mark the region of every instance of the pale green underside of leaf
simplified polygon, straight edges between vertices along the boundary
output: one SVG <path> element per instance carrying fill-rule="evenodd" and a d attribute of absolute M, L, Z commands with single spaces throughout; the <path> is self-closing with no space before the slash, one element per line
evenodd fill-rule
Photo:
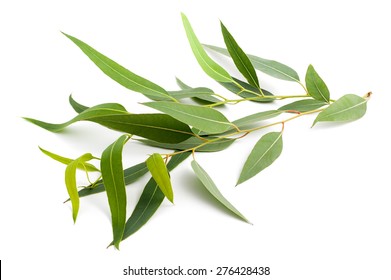
<path fill-rule="evenodd" d="M 86 153 L 68 164 L 65 171 L 65 183 L 69 197 L 71 201 L 72 207 L 72 214 L 74 222 L 76 222 L 77 217 L 79 209 L 79 199 L 77 187 L 76 182 L 76 170 L 79 164 L 83 163 L 92 159 L 93 157 L 90 153 Z"/>
<path fill-rule="evenodd" d="M 165 90 L 161 87 L 135 74 L 97 51 L 90 46 L 78 39 L 74 37 L 64 33 L 62 33 L 77 45 L 105 74 L 123 86 L 133 91 L 141 93 L 147 97 L 153 100 L 173 100 Z"/>
<path fill-rule="evenodd" d="M 247 56 L 227 29 L 221 21 L 221 28 L 225 43 L 228 51 L 233 61 L 237 68 L 247 80 L 249 84 L 259 89 L 259 83 L 257 75 L 253 65 Z"/>
<path fill-rule="evenodd" d="M 220 102 L 221 100 L 211 95 L 203 95 L 205 94 L 194 97 L 193 96 L 193 100 L 198 101 L 205 102 L 209 104 L 214 103 Z M 185 90 L 196 89 L 189 86 L 182 81 L 178 78 L 176 78 L 176 81 L 178 85 L 182 90 Z M 211 89 L 205 88 L 206 89 L 209 91 L 213 92 Z"/>
<path fill-rule="evenodd" d="M 284 80 L 289 81 L 299 82 L 300 79 L 296 71 L 289 67 L 279 62 L 258 57 L 254 55 L 247 54 L 248 57 L 255 69 L 256 69 L 266 74 L 276 78 Z M 214 51 L 218 52 L 227 56 L 230 56 L 229 52 L 226 49 L 215 46 L 209 45 L 204 44 L 202 45 Z"/>
<path fill-rule="evenodd" d="M 127 238 L 139 230 L 153 215 L 159 207 L 165 197 L 156 183 L 152 177 L 146 185 L 136 206 L 133 212 L 128 220 L 127 220 L 123 237 L 123 240 Z M 168 163 L 167 166 L 168 171 L 172 171 L 176 167 L 188 157 L 190 156 L 191 152 L 187 152 L 179 154 L 173 156 Z"/>
<path fill-rule="evenodd" d="M 206 74 L 215 80 L 221 82 L 228 82 L 232 80 L 231 76 L 219 65 L 209 57 L 203 48 L 195 34 L 191 25 L 187 17 L 182 13 L 182 19 L 183 23 L 189 43 L 194 54 L 199 64 Z"/>
<path fill-rule="evenodd" d="M 152 177 L 158 185 L 161 190 L 168 200 L 173 203 L 173 192 L 170 177 L 166 166 L 160 154 L 156 153 L 154 153 L 147 159 L 146 163 L 149 170 L 152 176 Z"/>
<path fill-rule="evenodd" d="M 358 119 L 365 115 L 366 111 L 367 104 L 367 100 L 359 96 L 352 94 L 347 94 L 342 97 L 333 103 L 323 111 L 319 113 L 314 122 L 313 126 L 319 122 L 342 122 L 353 121 Z"/>
<path fill-rule="evenodd" d="M 309 65 L 307 70 L 305 79 L 307 91 L 310 96 L 317 100 L 326 102 L 328 103 L 330 99 L 330 94 L 326 84 L 325 83 L 317 73 L 312 65 Z"/>
<path fill-rule="evenodd" d="M 190 98 L 204 96 L 211 96 L 213 93 L 213 91 L 207 88 L 201 87 L 199 88 L 195 88 L 185 89 L 177 91 L 169 91 L 169 93 L 170 95 L 178 100 L 186 98 Z"/>
<path fill-rule="evenodd" d="M 295 101 L 293 102 L 285 105 L 279 108 L 278 110 L 283 111 L 295 111 L 303 113 L 306 112 L 318 109 L 319 108 L 328 104 L 326 102 L 313 99 L 306 99 L 304 100 Z"/>
<path fill-rule="evenodd" d="M 160 101 L 162 102 L 148 102 L 143 104 L 150 107 L 167 114 L 176 119 L 180 121 L 203 131 L 210 133 L 220 133 L 229 130 L 232 126 L 228 119 L 221 113 L 215 109 L 193 105 L 182 104 Z"/>
<path fill-rule="evenodd" d="M 241 128 L 244 126 L 253 124 L 258 122 L 276 117 L 282 113 L 281 111 L 277 110 L 269 110 L 271 111 L 266 111 L 252 114 L 244 117 L 237 120 L 233 121 L 234 124 L 240 128 Z"/>
<path fill-rule="evenodd" d="M 124 145 L 129 138 L 125 135 L 123 135 L 112 144 L 106 148 L 102 154 L 101 161 L 101 167 L 102 177 L 105 187 L 111 214 L 113 235 L 113 242 L 116 248 L 119 249 L 119 245 L 122 239 L 126 220 L 126 208 L 127 202 L 123 169 L 122 164 L 122 151 Z"/>
<path fill-rule="evenodd" d="M 66 165 L 70 164 L 72 162 L 76 160 L 68 158 L 52 153 L 40 147 L 39 148 L 42 153 L 57 161 Z M 79 162 L 77 165 L 77 169 L 85 170 L 95 172 L 93 171 L 99 172 L 100 170 L 96 167 L 93 165 L 89 163 L 85 163 Z"/>
<path fill-rule="evenodd" d="M 140 139 L 139 141 L 149 146 L 159 147 L 161 148 L 173 150 L 188 150 L 196 147 L 200 145 L 206 144 L 196 149 L 197 152 L 215 152 L 223 150 L 229 147 L 236 139 L 232 139 L 224 138 L 207 144 L 202 140 L 196 137 L 192 137 L 180 143 L 173 144 L 165 143 L 161 143 L 145 139 Z M 212 140 L 217 138 L 211 137 L 205 137 L 205 139 Z"/>
<path fill-rule="evenodd" d="M 211 178 L 203 168 L 194 160 L 190 163 L 194 171 L 198 178 L 202 183 L 211 195 L 220 203 L 230 211 L 238 217 L 247 222 L 250 222 L 223 196 Z"/>
<path fill-rule="evenodd" d="M 272 164 L 280 155 L 283 147 L 282 136 L 282 132 L 270 132 L 261 137 L 252 150 L 245 163 L 241 172 L 237 185 L 242 183 L 251 178 Z"/>

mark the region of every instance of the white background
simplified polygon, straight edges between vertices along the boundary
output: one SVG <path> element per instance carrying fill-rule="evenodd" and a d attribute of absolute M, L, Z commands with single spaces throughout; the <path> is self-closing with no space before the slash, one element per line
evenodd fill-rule
<path fill-rule="evenodd" d="M 146 266 L 151 268 L 176 267 L 214 269 L 218 266 L 270 266 L 273 274 L 266 279 L 391 279 L 391 208 L 389 112 L 390 96 L 390 56 L 389 27 L 391 23 L 385 1 L 326 1 L 129 1 L 0 1 L 0 75 L 1 113 L 0 255 L 3 279 L 124 279 L 122 268 Z M 181 11 L 186 13 L 201 41 L 222 46 L 219 19 L 226 25 L 244 50 L 262 57 L 281 61 L 296 69 L 303 80 L 308 63 L 312 63 L 328 85 L 333 97 L 337 98 L 347 93 L 362 95 L 369 91 L 373 92 L 365 117 L 350 124 L 333 126 L 323 125 L 310 129 L 314 116 L 307 116 L 286 124 L 284 135 L 284 151 L 275 164 L 251 180 L 235 188 L 235 183 L 247 155 L 261 134 L 250 135 L 222 153 L 197 155 L 197 160 L 211 175 L 223 193 L 254 225 L 249 225 L 233 217 L 206 195 L 192 173 L 189 160 L 172 173 L 175 192 L 175 207 L 166 201 L 146 226 L 121 244 L 121 251 L 105 248 L 111 240 L 110 216 L 104 194 L 82 200 L 77 224 L 73 225 L 70 206 L 61 202 L 67 197 L 63 178 L 64 167 L 41 154 L 37 145 L 72 158 L 89 151 L 98 156 L 120 134 L 90 123 L 77 123 L 61 134 L 53 134 L 23 121 L 20 117 L 27 116 L 52 122 L 66 121 L 75 114 L 67 103 L 68 95 L 72 93 L 77 101 L 90 106 L 105 102 L 120 102 L 131 112 L 141 112 L 147 109 L 137 103 L 147 100 L 143 96 L 123 88 L 102 74 L 77 47 L 62 35 L 60 31 L 76 36 L 131 70 L 170 90 L 176 89 L 174 76 L 178 76 L 191 86 L 208 86 L 220 93 L 233 97 L 205 75 L 197 64 L 187 43 L 180 16 Z M 299 86 L 260 75 L 262 85 L 280 94 L 301 93 Z M 232 120 L 248 113 L 271 109 L 274 105 L 243 104 L 229 107 L 223 111 Z M 135 144 L 126 146 L 124 164 L 128 166 L 142 161 L 154 150 Z M 128 188 L 129 216 L 146 181 L 147 176 Z M 227 59 L 213 56 L 233 74 L 237 74 Z M 234 279 L 209 275 L 207 279 Z"/>

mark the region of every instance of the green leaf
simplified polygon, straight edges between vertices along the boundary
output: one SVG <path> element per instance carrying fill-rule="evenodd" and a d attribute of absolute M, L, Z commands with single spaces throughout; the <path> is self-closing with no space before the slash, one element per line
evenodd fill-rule
<path fill-rule="evenodd" d="M 261 137 L 261 138 L 256 144 L 247 159 L 244 165 L 239 178 L 237 185 L 238 185 L 249 179 L 257 174 L 270 165 L 278 158 L 282 151 L 283 145 L 281 132 L 270 132 Z"/>
<path fill-rule="evenodd" d="M 88 107 L 83 105 L 77 102 L 73 99 L 72 95 L 70 95 L 69 98 L 69 102 L 72 107 L 77 113 L 81 113 L 86 110 L 90 108 Z M 126 111 L 124 107 L 123 109 Z"/>
<path fill-rule="evenodd" d="M 255 69 L 256 69 L 262 72 L 275 78 L 284 80 L 288 81 L 292 81 L 300 83 L 300 79 L 296 71 L 291 68 L 290 67 L 279 62 L 258 57 L 258 56 L 247 54 L 247 55 Z M 204 43 L 203 47 L 204 46 L 214 51 L 218 52 L 227 56 L 230 56 L 229 52 L 226 49 L 210 45 L 205 45 Z"/>
<path fill-rule="evenodd" d="M 165 143 L 178 143 L 183 141 L 194 135 L 188 125 L 185 124 L 168 115 L 162 114 L 134 114 L 130 115 L 115 115 L 102 118 L 95 118 L 91 120 L 112 129 L 143 137 L 152 140 Z"/>
<path fill-rule="evenodd" d="M 103 151 L 101 159 L 101 167 L 102 177 L 105 187 L 111 214 L 113 235 L 113 242 L 116 248 L 119 249 L 119 244 L 122 239 L 125 227 L 126 217 L 126 208 L 127 202 L 123 169 L 122 164 L 122 152 L 124 144 L 128 141 L 129 137 L 127 135 L 123 135 Z"/>
<path fill-rule="evenodd" d="M 68 165 L 72 162 L 76 160 L 68 158 L 52 153 L 40 147 L 39 148 L 44 154 L 57 161 L 64 164 Z M 86 171 L 90 171 L 94 172 L 94 171 L 98 172 L 100 171 L 98 168 L 91 164 L 79 161 L 79 162 L 76 167 L 78 169 L 84 170 Z"/>
<path fill-rule="evenodd" d="M 211 178 L 203 168 L 194 160 L 190 163 L 194 171 L 198 178 L 213 197 L 225 207 L 238 217 L 247 222 L 249 222 L 228 200 L 223 196 Z"/>
<path fill-rule="evenodd" d="M 147 183 L 135 208 L 129 219 L 127 220 L 123 237 L 123 240 L 127 238 L 139 230 L 153 215 L 159 207 L 164 199 L 165 196 L 162 192 L 153 178 L 151 178 L 148 183 Z M 171 158 L 167 165 L 167 169 L 171 171 L 182 162 L 192 153 L 188 152 L 175 155 Z"/>
<path fill-rule="evenodd" d="M 173 203 L 173 192 L 170 177 L 166 166 L 160 154 L 156 153 L 154 153 L 147 159 L 146 164 L 153 178 L 169 201 Z"/>
<path fill-rule="evenodd" d="M 67 190 L 69 196 L 71 201 L 72 207 L 73 219 L 75 223 L 77 218 L 77 217 L 79 209 L 79 199 L 76 182 L 76 170 L 80 164 L 81 164 L 89 160 L 93 159 L 93 157 L 90 153 L 86 153 L 68 164 L 65 171 L 65 183 Z"/>
<path fill-rule="evenodd" d="M 305 80 L 308 93 L 310 96 L 317 100 L 322 101 L 329 103 L 330 98 L 330 94 L 328 89 L 325 83 L 324 82 L 315 70 L 313 66 L 309 64 L 306 74 Z"/>
<path fill-rule="evenodd" d="M 201 87 L 199 88 L 195 88 L 185 89 L 177 91 L 169 91 L 169 94 L 178 100 L 186 98 L 190 98 L 202 96 L 207 95 L 207 96 L 211 96 L 213 93 L 213 91 L 207 88 Z"/>
<path fill-rule="evenodd" d="M 279 108 L 278 110 L 283 111 L 291 111 L 298 112 L 302 113 L 314 110 L 326 105 L 328 104 L 326 102 L 313 99 L 305 99 L 303 100 L 295 101 L 291 103 L 285 105 Z"/>
<path fill-rule="evenodd" d="M 180 143 L 173 144 L 167 143 L 161 143 L 145 139 L 140 139 L 139 141 L 149 146 L 159 147 L 161 148 L 173 150 L 188 150 L 198 146 L 204 144 L 203 146 L 196 149 L 197 152 L 215 152 L 223 150 L 229 147 L 235 140 L 235 139 L 224 138 L 216 140 L 218 138 L 212 137 L 205 137 L 205 139 L 214 141 L 206 144 L 206 142 L 196 137 L 192 137 Z"/>
<path fill-rule="evenodd" d="M 205 94 L 194 97 L 193 96 L 193 100 L 198 101 L 205 102 L 208 104 L 220 102 L 221 100 L 211 95 L 203 95 Z M 176 81 L 179 87 L 183 90 L 187 90 L 194 89 L 187 85 L 182 81 L 178 78 L 176 78 Z M 204 88 L 205 89 L 212 92 L 213 93 L 212 89 Z"/>
<path fill-rule="evenodd" d="M 176 119 L 182 122 L 209 133 L 220 133 L 225 131 L 233 127 L 232 123 L 221 113 L 215 109 L 193 105 L 182 104 L 160 101 L 162 102 L 148 102 L 143 104 L 150 107 L 167 114 Z"/>
<path fill-rule="evenodd" d="M 187 17 L 182 13 L 182 19 L 183 23 L 186 33 L 187 37 L 193 52 L 200 66 L 201 66 L 205 73 L 215 80 L 219 82 L 227 82 L 232 81 L 231 76 L 219 65 L 209 57 L 203 48 L 195 34 L 189 21 Z"/>
<path fill-rule="evenodd" d="M 167 115 L 159 114 L 131 114 L 123 110 L 125 110 L 121 105 L 112 103 L 108 104 L 103 104 L 92 107 L 82 111 L 79 115 L 67 122 L 60 124 L 53 124 L 29 118 L 24 118 L 28 121 L 43 128 L 53 132 L 58 132 L 70 125 L 78 121 L 91 121 L 112 129 L 123 132 L 136 135 L 160 142 L 169 143 L 176 143 L 181 142 L 194 135 L 187 125 Z"/>
<path fill-rule="evenodd" d="M 359 96 L 352 94 L 347 94 L 342 97 L 333 103 L 328 107 L 320 113 L 319 113 L 314 122 L 312 126 L 319 122 L 342 122 L 353 121 L 358 119 L 362 117 L 366 112 L 367 100 Z"/>
<path fill-rule="evenodd" d="M 150 81 L 135 74 L 117 63 L 99 52 L 87 44 L 76 38 L 70 35 L 62 33 L 67 37 L 81 49 L 105 74 L 123 86 L 133 91 L 141 93 L 147 97 L 153 100 L 176 100 L 171 97 L 168 94 L 163 88 L 155 84 Z"/>
<path fill-rule="evenodd" d="M 236 83 L 232 82 L 228 83 L 219 83 L 223 86 L 230 91 L 238 95 L 243 98 L 252 98 L 251 102 L 252 101 L 254 102 L 267 103 L 272 102 L 276 99 L 259 96 L 261 93 L 260 89 L 256 88 L 249 84 L 238 79 L 234 78 L 233 79 Z M 262 93 L 266 96 L 273 96 L 273 94 L 264 89 L 262 89 Z M 240 86 L 236 85 L 239 84 Z"/>
<path fill-rule="evenodd" d="M 234 38 L 227 29 L 221 21 L 221 28 L 225 43 L 227 47 L 228 51 L 234 62 L 237 68 L 251 85 L 259 89 L 259 82 L 254 67 L 251 62 L 247 56 L 237 43 Z"/>
<path fill-rule="evenodd" d="M 149 171 L 148 170 L 148 169 L 145 162 L 142 162 L 124 170 L 124 177 L 125 185 L 128 185 L 136 181 Z M 83 197 L 88 196 L 94 194 L 100 193 L 105 191 L 103 180 L 100 180 L 93 185 L 91 185 L 87 186 L 80 190 L 79 191 L 79 197 Z"/>
<path fill-rule="evenodd" d="M 68 126 L 78 121 L 82 121 L 89 120 L 96 118 L 103 118 L 107 116 L 117 115 L 127 115 L 129 114 L 123 106 L 119 104 L 113 103 L 107 103 L 105 104 L 101 104 L 87 109 L 83 111 L 78 115 L 72 119 L 64 123 L 58 124 L 54 124 L 40 121 L 35 119 L 29 118 L 23 118 L 26 120 L 34 124 L 52 132 L 58 132 L 62 130 Z"/>
<path fill-rule="evenodd" d="M 278 110 L 269 110 L 271 111 L 266 111 L 253 114 L 247 116 L 234 121 L 233 122 L 234 124 L 240 128 L 246 125 L 250 125 L 255 123 L 261 121 L 273 118 L 281 114 L 282 112 Z"/>

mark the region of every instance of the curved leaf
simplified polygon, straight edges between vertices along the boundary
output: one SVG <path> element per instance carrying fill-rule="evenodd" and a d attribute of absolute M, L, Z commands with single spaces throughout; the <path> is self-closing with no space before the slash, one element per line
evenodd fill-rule
<path fill-rule="evenodd" d="M 247 55 L 255 69 L 256 69 L 266 74 L 276 78 L 288 81 L 292 81 L 300 83 L 300 79 L 296 71 L 288 66 L 276 61 L 272 60 L 265 59 L 251 54 L 247 54 Z M 218 52 L 227 56 L 230 56 L 229 52 L 226 49 L 210 45 L 205 45 L 204 43 L 203 47 L 204 46 L 214 51 Z"/>
<path fill-rule="evenodd" d="M 102 177 L 105 187 L 111 214 L 113 235 L 113 242 L 116 248 L 119 249 L 119 244 L 122 238 L 125 227 L 126 217 L 126 203 L 127 203 L 125 186 L 124 175 L 122 164 L 122 151 L 124 145 L 129 138 L 127 135 L 123 135 L 103 151 L 101 159 L 101 167 Z"/>
<path fill-rule="evenodd" d="M 141 93 L 147 97 L 153 100 L 176 100 L 171 97 L 168 94 L 163 88 L 135 74 L 117 63 L 94 49 L 92 47 L 78 39 L 70 35 L 62 33 L 67 37 L 81 49 L 105 74 L 123 86 L 133 91 Z"/>
<path fill-rule="evenodd" d="M 139 141 L 148 145 L 172 150 L 188 150 L 198 146 L 206 142 L 196 137 L 192 137 L 180 143 L 173 144 L 167 143 L 161 143 L 145 139 L 140 139 Z M 201 147 L 196 149 L 197 152 L 215 152 L 223 150 L 229 147 L 235 140 L 235 139 L 224 138 L 207 144 Z M 212 140 L 217 138 L 211 137 L 205 137 L 205 139 Z"/>
<path fill-rule="evenodd" d="M 213 91 L 207 88 L 201 87 L 199 88 L 195 88 L 185 89 L 177 91 L 169 91 L 169 94 L 178 100 L 186 98 L 191 98 L 203 96 L 207 96 L 211 97 L 211 96 L 213 93 Z"/>
<path fill-rule="evenodd" d="M 209 104 L 214 103 L 220 102 L 221 100 L 211 95 L 203 95 L 205 94 L 193 97 L 193 100 L 198 101 L 205 102 Z M 194 89 L 187 85 L 182 81 L 178 78 L 176 78 L 176 81 L 179 87 L 183 90 L 189 90 Z M 202 88 L 205 89 L 213 93 L 213 91 L 212 90 L 207 88 Z"/>
<path fill-rule="evenodd" d="M 69 98 L 69 102 L 72 107 L 77 113 L 81 113 L 86 110 L 90 108 L 88 107 L 83 105 L 77 102 L 73 99 L 72 95 L 70 95 Z M 124 107 L 123 109 L 126 111 L 126 110 Z"/>
<path fill-rule="evenodd" d="M 128 185 L 134 182 L 148 172 L 148 169 L 145 162 L 142 162 L 124 170 L 124 177 L 125 185 Z M 79 197 L 83 197 L 88 196 L 94 194 L 100 193 L 105 191 L 103 180 L 100 180 L 93 185 L 95 186 L 89 185 L 78 191 Z"/>
<path fill-rule="evenodd" d="M 239 178 L 237 185 L 240 184 L 254 176 L 270 165 L 278 158 L 282 151 L 283 145 L 281 132 L 270 132 L 261 137 L 261 138 L 256 144 L 247 159 L 244 165 Z"/>
<path fill-rule="evenodd" d="M 326 102 L 313 99 L 305 99 L 303 100 L 295 101 L 291 103 L 285 105 L 279 108 L 278 110 L 283 111 L 293 111 L 302 113 L 314 110 L 326 105 L 328 104 Z"/>
<path fill-rule="evenodd" d="M 232 81 L 231 76 L 219 65 L 209 57 L 203 48 L 195 34 L 193 30 L 187 17 L 182 13 L 182 19 L 183 23 L 190 45 L 195 56 L 200 66 L 201 66 L 205 73 L 215 80 L 221 82 L 227 82 Z"/>
<path fill-rule="evenodd" d="M 52 132 L 58 132 L 70 125 L 78 121 L 91 121 L 115 130 L 144 137 L 155 141 L 167 143 L 176 143 L 181 142 L 194 135 L 187 125 L 167 115 L 159 114 L 131 114 L 125 111 L 122 105 L 111 103 L 94 106 L 82 111 L 79 115 L 67 122 L 60 124 L 53 124 L 29 118 L 24 118 L 28 121 Z"/>
<path fill-rule="evenodd" d="M 152 177 L 158 185 L 161 190 L 168 200 L 173 203 L 173 192 L 170 177 L 166 166 L 160 154 L 156 153 L 154 153 L 147 159 L 146 164 L 152 176 Z"/>
<path fill-rule="evenodd" d="M 93 157 L 90 153 L 86 153 L 68 164 L 65 171 L 65 183 L 67 190 L 69 196 L 71 201 L 72 207 L 73 219 L 75 223 L 76 221 L 79 209 L 79 199 L 76 182 L 76 170 L 79 165 L 89 160 L 93 159 Z"/>
<path fill-rule="evenodd" d="M 320 113 L 319 113 L 314 122 L 312 126 L 313 126 L 318 122 L 342 122 L 353 121 L 358 119 L 365 115 L 366 109 L 367 100 L 359 96 L 352 94 L 347 94 L 342 97 L 333 103 L 328 107 Z"/>
<path fill-rule="evenodd" d="M 259 89 L 259 82 L 254 67 L 251 62 L 247 56 L 237 43 L 233 37 L 221 21 L 221 28 L 224 39 L 227 49 L 237 68 L 243 75 L 249 83 L 251 85 Z"/>
<path fill-rule="evenodd" d="M 211 178 L 203 168 L 194 160 L 190 163 L 194 171 L 198 178 L 213 197 L 225 207 L 238 217 L 247 222 L 249 222 L 220 192 L 215 184 Z"/>
<path fill-rule="evenodd" d="M 318 74 L 312 65 L 309 65 L 306 74 L 305 80 L 308 93 L 310 96 L 317 100 L 327 102 L 327 104 L 330 100 L 330 94 L 326 84 L 325 83 Z"/>
<path fill-rule="evenodd" d="M 55 160 L 59 162 L 67 165 L 71 163 L 75 160 L 64 157 L 61 156 L 48 151 L 40 147 L 38 148 L 46 155 Z M 79 161 L 77 165 L 76 166 L 77 169 L 85 170 L 86 171 L 90 171 L 94 172 L 94 171 L 98 172 L 100 171 L 98 168 L 91 164 Z"/>
<path fill-rule="evenodd" d="M 167 114 L 176 119 L 182 122 L 192 126 L 203 131 L 210 133 L 220 133 L 225 131 L 233 127 L 232 123 L 221 113 L 215 109 L 193 105 L 182 104 L 160 101 L 162 102 L 148 102 L 143 104 L 150 107 Z"/>
<path fill-rule="evenodd" d="M 146 185 L 136 206 L 133 212 L 128 220 L 127 220 L 123 237 L 123 240 L 127 238 L 139 230 L 153 215 L 159 207 L 164 199 L 164 195 L 152 177 Z M 175 155 L 171 158 L 167 165 L 167 169 L 171 171 L 187 158 L 192 153 L 188 152 Z"/>
<path fill-rule="evenodd" d="M 123 106 L 119 104 L 113 103 L 107 103 L 91 107 L 83 111 L 78 115 L 72 119 L 64 123 L 58 124 L 54 124 L 45 122 L 30 118 L 23 118 L 26 120 L 34 124 L 52 132 L 58 132 L 64 129 L 68 126 L 78 121 L 90 120 L 98 117 L 103 118 L 107 116 L 116 115 L 127 115 L 129 114 Z"/>

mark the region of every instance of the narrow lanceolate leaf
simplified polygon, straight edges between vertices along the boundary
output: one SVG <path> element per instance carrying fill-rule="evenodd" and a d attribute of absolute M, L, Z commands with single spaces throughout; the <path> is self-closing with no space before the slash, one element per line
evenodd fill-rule
<path fill-rule="evenodd" d="M 223 86 L 230 91 L 238 95 L 243 98 L 251 98 L 251 101 L 265 103 L 272 102 L 275 100 L 272 98 L 268 98 L 265 96 L 273 96 L 273 94 L 264 89 L 262 89 L 262 93 L 261 92 L 259 88 L 256 88 L 249 84 L 238 79 L 234 78 L 233 79 L 236 83 L 232 82 L 226 83 L 219 83 Z M 260 96 L 262 95 L 263 92 L 264 96 Z M 237 85 L 239 84 L 240 86 Z"/>
<path fill-rule="evenodd" d="M 215 199 L 229 210 L 234 214 L 243 220 L 247 222 L 249 222 L 228 200 L 223 196 L 211 178 L 203 168 L 194 160 L 190 163 L 194 171 L 198 178 L 209 192 Z"/>
<path fill-rule="evenodd" d="M 153 100 L 173 100 L 163 88 L 146 79 L 139 76 L 130 71 L 109 58 L 99 52 L 87 44 L 76 38 L 67 34 L 62 33 L 67 37 L 81 49 L 105 74 L 123 86 L 133 91 L 141 93 L 147 97 Z"/>
<path fill-rule="evenodd" d="M 43 128 L 53 132 L 58 132 L 64 129 L 68 126 L 78 121 L 91 121 L 102 125 L 108 128 L 127 133 L 136 135 L 160 142 L 169 143 L 176 143 L 181 142 L 194 135 L 193 134 L 188 125 L 185 124 L 177 120 L 170 116 L 161 114 L 129 114 L 120 104 L 102 104 L 87 109 L 83 111 L 77 116 L 69 121 L 61 124 L 53 124 L 29 118 L 24 118 L 27 120 Z"/>
<path fill-rule="evenodd" d="M 326 84 L 325 83 L 317 73 L 312 65 L 309 65 L 307 70 L 305 79 L 307 91 L 310 96 L 317 100 L 326 102 L 328 103 L 330 99 L 330 94 Z"/>
<path fill-rule="evenodd" d="M 53 124 L 30 118 L 24 118 L 28 121 L 43 128 L 52 132 L 58 132 L 64 129 L 68 126 L 76 122 L 81 121 L 90 120 L 94 118 L 102 118 L 113 115 L 127 115 L 129 114 L 123 106 L 119 104 L 113 103 L 109 103 L 105 104 L 101 104 L 87 109 L 83 111 L 78 115 L 72 119 L 64 123 L 58 124 Z"/>
<path fill-rule="evenodd" d="M 251 54 L 247 54 L 247 55 L 255 69 L 256 69 L 272 77 L 288 81 L 300 82 L 300 79 L 296 71 L 288 66 L 276 61 L 272 60 L 265 59 Z M 226 49 L 210 45 L 203 45 L 212 50 L 228 56 L 231 54 Z"/>
<path fill-rule="evenodd" d="M 186 98 L 190 98 L 206 96 L 211 96 L 213 93 L 213 91 L 207 88 L 201 87 L 199 88 L 195 88 L 185 89 L 177 91 L 169 91 L 170 96 L 171 96 L 177 99 L 178 100 Z"/>
<path fill-rule="evenodd" d="M 68 158 L 52 153 L 40 147 L 38 148 L 46 155 L 55 160 L 59 162 L 67 165 L 76 160 Z M 76 166 L 78 170 L 79 169 L 87 171 L 95 171 L 99 172 L 100 171 L 98 168 L 91 164 L 84 162 L 80 162 L 80 160 Z"/>
<path fill-rule="evenodd" d="M 178 143 L 183 141 L 194 135 L 188 125 L 185 124 L 168 115 L 162 114 L 133 114 L 131 115 L 124 115 L 110 116 L 99 118 L 95 118 L 90 120 L 112 129 L 132 134 L 156 141 L 167 143 Z"/>
<path fill-rule="evenodd" d="M 289 111 L 302 113 L 318 109 L 319 108 L 328 104 L 324 101 L 317 100 L 313 99 L 305 99 L 303 100 L 295 101 L 291 103 L 285 105 L 279 108 L 278 110 L 283 111 L 289 112 Z"/>
<path fill-rule="evenodd" d="M 259 89 L 259 82 L 254 67 L 251 62 L 247 56 L 237 43 L 234 38 L 227 29 L 221 21 L 221 28 L 225 43 L 228 51 L 233 61 L 237 68 L 251 85 Z"/>
<path fill-rule="evenodd" d="M 240 184 L 256 175 L 274 162 L 278 158 L 282 151 L 283 145 L 281 132 L 270 132 L 261 137 L 252 150 L 245 163 L 241 172 L 237 185 Z"/>
<path fill-rule="evenodd" d="M 223 114 L 216 110 L 211 108 L 203 107 L 192 105 L 174 103 L 161 101 L 162 102 L 148 102 L 143 104 L 150 107 L 167 114 L 176 119 L 182 122 L 192 126 L 203 131 L 210 133 L 220 133 L 230 129 L 234 126 L 229 121 Z"/>
<path fill-rule="evenodd" d="M 149 171 L 148 170 L 148 169 L 145 162 L 142 162 L 126 169 L 124 169 L 124 177 L 125 185 L 128 185 L 136 181 Z M 90 195 L 100 193 L 105 191 L 103 180 L 100 180 L 93 185 L 91 185 L 87 186 L 80 190 L 79 191 L 79 197 L 89 196 Z"/>
<path fill-rule="evenodd" d="M 202 94 L 192 98 L 194 99 L 192 100 L 198 101 L 205 102 L 209 104 L 214 103 L 220 102 L 221 100 L 211 95 L 206 95 Z M 195 89 L 187 85 L 182 81 L 178 78 L 176 78 L 176 81 L 179 87 L 183 90 L 186 90 Z M 203 88 L 211 92 L 213 93 L 214 92 L 210 89 L 206 88 Z"/>
<path fill-rule="evenodd" d="M 169 201 L 173 203 L 173 192 L 170 177 L 166 166 L 160 154 L 156 153 L 154 153 L 147 159 L 146 164 L 153 178 Z"/>
<path fill-rule="evenodd" d="M 234 124 L 240 128 L 244 126 L 253 124 L 258 122 L 276 117 L 282 113 L 281 111 L 277 110 L 269 110 L 271 111 L 266 111 L 253 114 L 246 116 L 237 120 L 233 121 Z"/>
<path fill-rule="evenodd" d="M 367 100 L 359 96 L 352 94 L 347 94 L 342 97 L 333 103 L 323 111 L 319 113 L 314 122 L 313 126 L 319 122 L 342 122 L 353 121 L 358 119 L 362 117 L 366 112 Z"/>
<path fill-rule="evenodd" d="M 228 82 L 232 80 L 231 76 L 223 68 L 210 58 L 203 48 L 195 34 L 191 25 L 187 17 L 182 13 L 182 19 L 183 23 L 189 43 L 196 58 L 200 66 L 201 66 L 205 73 L 215 80 L 219 82 Z"/>
<path fill-rule="evenodd" d="M 139 230 L 153 215 L 159 207 L 164 199 L 165 196 L 162 192 L 153 178 L 151 178 L 148 183 L 147 183 L 135 208 L 129 219 L 127 220 L 123 237 L 123 240 L 127 238 Z M 167 165 L 167 169 L 171 171 L 187 158 L 190 154 L 192 153 L 188 152 L 175 155 L 171 158 Z"/>
<path fill-rule="evenodd" d="M 68 164 L 65 171 L 65 182 L 68 194 L 71 201 L 72 207 L 72 213 L 74 222 L 76 222 L 77 216 L 79 209 L 79 199 L 76 182 L 76 170 L 79 165 L 89 160 L 93 159 L 93 156 L 89 153 L 87 153 L 76 159 Z"/>
<path fill-rule="evenodd" d="M 122 164 L 122 151 L 124 145 L 129 138 L 125 135 L 123 135 L 111 145 L 106 148 L 102 154 L 101 161 L 101 167 L 102 177 L 105 187 L 111 214 L 113 235 L 113 241 L 116 248 L 119 249 L 119 244 L 122 239 L 125 227 L 126 217 L 126 203 L 127 203 L 125 186 L 124 175 Z"/>
<path fill-rule="evenodd" d="M 196 150 L 198 152 L 214 152 L 221 151 L 229 147 L 236 139 L 232 139 L 226 138 L 218 139 L 214 137 L 203 137 L 208 140 L 213 140 L 213 142 L 207 143 L 203 140 L 196 137 L 192 137 L 182 142 L 174 144 L 165 143 L 161 143 L 145 139 L 140 139 L 139 141 L 147 145 L 166 149 L 175 150 L 189 150 L 198 147 Z"/>

